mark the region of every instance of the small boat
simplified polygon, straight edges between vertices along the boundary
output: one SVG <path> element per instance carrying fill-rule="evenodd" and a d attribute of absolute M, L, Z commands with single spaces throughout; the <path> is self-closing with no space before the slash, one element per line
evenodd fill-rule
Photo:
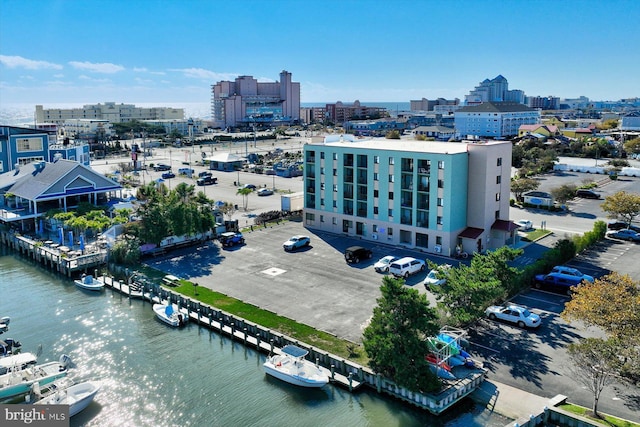
<path fill-rule="evenodd" d="M 39 386 L 43 386 L 67 375 L 72 360 L 67 355 L 63 355 L 58 362 L 51 362 L 40 365 L 31 366 L 20 370 L 12 370 L 0 376 L 0 400 L 9 398 L 30 392 L 32 385 L 38 383 Z"/>
<path fill-rule="evenodd" d="M 101 387 L 100 382 L 91 381 L 87 381 L 74 384 L 70 384 L 59 380 L 52 383 L 48 388 L 47 392 L 43 394 L 40 393 L 39 386 L 34 387 L 34 393 L 36 397 L 35 405 L 69 405 L 69 416 L 72 417 L 83 410 L 91 403 Z"/>
<path fill-rule="evenodd" d="M 1 318 L 0 319 L 0 334 L 4 333 L 5 332 L 9 329 L 10 317 L 3 317 Z"/>
<path fill-rule="evenodd" d="M 287 345 L 281 349 L 281 354 L 269 357 L 263 365 L 266 373 L 291 384 L 303 387 L 317 388 L 322 387 L 329 382 L 329 375 L 327 370 L 318 366 L 304 358 L 308 353 L 308 351 L 294 345 Z"/>
<path fill-rule="evenodd" d="M 79 279 L 74 280 L 74 283 L 79 287 L 83 289 L 95 291 L 101 291 L 104 287 L 104 283 L 103 281 L 93 277 L 92 275 L 86 275 L 82 274 L 84 275 Z"/>
<path fill-rule="evenodd" d="M 8 355 L 4 357 L 0 358 L 0 375 L 3 375 L 11 371 L 17 371 L 25 369 L 29 367 L 37 364 L 37 356 L 32 353 L 26 352 L 23 353 Z"/>
<path fill-rule="evenodd" d="M 187 322 L 187 316 L 180 312 L 179 307 L 174 304 L 153 304 L 153 310 L 158 318 L 171 326 L 176 327 L 184 326 Z"/>

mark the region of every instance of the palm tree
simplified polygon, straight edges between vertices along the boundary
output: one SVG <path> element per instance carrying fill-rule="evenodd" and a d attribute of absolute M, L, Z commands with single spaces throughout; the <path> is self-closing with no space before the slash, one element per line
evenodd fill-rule
<path fill-rule="evenodd" d="M 237 194 L 239 194 L 243 196 L 243 207 L 244 211 L 247 211 L 248 207 L 248 195 L 252 193 L 253 191 L 252 189 L 248 188 L 240 188 L 237 190 Z"/>

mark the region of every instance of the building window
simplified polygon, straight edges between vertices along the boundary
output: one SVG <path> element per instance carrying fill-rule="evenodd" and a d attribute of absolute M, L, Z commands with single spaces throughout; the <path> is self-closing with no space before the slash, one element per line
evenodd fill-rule
<path fill-rule="evenodd" d="M 394 182 L 394 175 L 389 175 L 389 182 L 392 183 Z"/>
<path fill-rule="evenodd" d="M 325 169 L 326 168 L 322 167 L 320 169 L 320 174 L 323 175 L 325 174 Z"/>
<path fill-rule="evenodd" d="M 441 216 L 437 216 L 437 225 L 443 225 L 443 217 Z"/>
<path fill-rule="evenodd" d="M 436 236 L 436 245 L 442 245 L 442 236 Z"/>
<path fill-rule="evenodd" d="M 496 210 L 495 213 L 495 219 L 499 219 L 500 217 L 500 210 Z"/>
<path fill-rule="evenodd" d="M 337 201 L 335 200 L 333 200 L 333 208 L 337 208 Z"/>
<path fill-rule="evenodd" d="M 337 176 L 337 169 L 333 169 L 333 176 Z"/>
<path fill-rule="evenodd" d="M 444 188 L 444 180 L 440 179 L 438 179 L 438 188 Z"/>
<path fill-rule="evenodd" d="M 501 175 L 497 175 L 499 176 L 496 176 L 496 184 L 501 184 Z"/>
<path fill-rule="evenodd" d="M 501 158 L 497 158 L 497 165 L 498 167 L 502 166 L 502 158 L 500 157 Z"/>
<path fill-rule="evenodd" d="M 323 206 L 325 205 L 325 201 L 324 198 L 321 198 L 320 201 L 320 205 Z"/>
<path fill-rule="evenodd" d="M 325 183 L 323 182 L 320 183 L 320 188 L 321 190 L 325 190 Z"/>
<path fill-rule="evenodd" d="M 339 185 L 335 184 L 333 186 L 333 192 L 338 192 L 338 186 Z"/>
<path fill-rule="evenodd" d="M 380 157 L 376 155 L 375 157 L 374 155 L 374 164 L 379 164 L 380 162 Z"/>
<path fill-rule="evenodd" d="M 438 169 L 444 169 L 444 161 L 440 160 L 439 162 L 438 160 Z"/>
<path fill-rule="evenodd" d="M 375 181 L 379 181 L 379 173 L 374 173 L 373 176 L 373 180 Z"/>
<path fill-rule="evenodd" d="M 375 206 L 373 208 L 373 212 L 376 216 L 379 213 L 378 208 L 379 207 Z"/>
<path fill-rule="evenodd" d="M 443 198 L 437 198 L 437 206 L 442 207 L 444 206 Z"/>
<path fill-rule="evenodd" d="M 379 190 L 376 189 L 376 191 L 375 189 L 373 194 L 375 199 L 376 198 L 379 197 Z"/>
<path fill-rule="evenodd" d="M 389 200 L 393 200 L 394 196 L 394 193 L 393 192 L 389 192 L 388 194 L 388 198 Z"/>
<path fill-rule="evenodd" d="M 323 159 L 325 159 L 325 152 L 321 152 L 320 154 L 320 158 Z"/>
<path fill-rule="evenodd" d="M 337 153 L 333 153 L 333 160 L 338 160 L 338 155 Z"/>
<path fill-rule="evenodd" d="M 324 220 L 324 215 L 320 215 L 320 222 L 322 223 L 326 222 Z"/>
<path fill-rule="evenodd" d="M 389 159 L 389 165 L 394 165 L 394 159 L 395 158 L 391 157 Z"/>
<path fill-rule="evenodd" d="M 388 215 L 391 219 L 393 216 L 393 209 L 388 209 Z"/>
<path fill-rule="evenodd" d="M 337 219 L 336 217 L 332 217 L 332 223 L 333 225 L 337 225 L 338 224 Z"/>
<path fill-rule="evenodd" d="M 495 197 L 496 199 L 496 201 L 500 201 L 500 193 L 496 193 Z"/>
<path fill-rule="evenodd" d="M 387 234 L 389 237 L 393 236 L 393 229 L 390 227 L 388 227 L 387 230 Z"/>
<path fill-rule="evenodd" d="M 378 228 L 377 224 L 373 224 L 372 227 L 372 232 L 376 233 L 378 232 Z"/>

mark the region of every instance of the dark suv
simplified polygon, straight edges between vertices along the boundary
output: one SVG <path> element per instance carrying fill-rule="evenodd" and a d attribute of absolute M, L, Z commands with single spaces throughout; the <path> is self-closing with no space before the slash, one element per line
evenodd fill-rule
<path fill-rule="evenodd" d="M 354 246 L 346 248 L 344 256 L 345 260 L 349 263 L 359 263 L 360 260 L 364 259 L 368 259 L 372 258 L 372 251 L 363 247 L 359 246 Z"/>
<path fill-rule="evenodd" d="M 159 163 L 155 165 L 154 165 L 153 169 L 155 170 L 153 171 L 169 171 L 171 170 L 171 166 L 166 164 Z"/>
<path fill-rule="evenodd" d="M 206 175 L 202 177 L 197 179 L 197 185 L 200 186 L 216 184 L 217 182 L 217 178 L 210 175 Z"/>
<path fill-rule="evenodd" d="M 239 232 L 223 232 L 219 237 L 219 241 L 223 247 L 231 247 L 231 246 L 244 244 L 245 242 L 243 235 Z"/>
<path fill-rule="evenodd" d="M 601 198 L 600 194 L 592 190 L 586 189 L 578 189 L 576 192 L 576 196 L 581 198 L 594 199 L 599 199 Z"/>

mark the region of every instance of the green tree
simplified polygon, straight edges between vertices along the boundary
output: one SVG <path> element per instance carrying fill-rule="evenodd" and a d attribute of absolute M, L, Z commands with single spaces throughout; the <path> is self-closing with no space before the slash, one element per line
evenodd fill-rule
<path fill-rule="evenodd" d="M 586 338 L 577 343 L 570 344 L 568 348 L 568 353 L 572 363 L 568 364 L 568 368 L 571 372 L 572 378 L 583 384 L 593 395 L 592 416 L 599 418 L 598 409 L 598 403 L 602 390 L 614 380 L 615 369 L 611 364 L 616 360 L 618 347 L 612 340 L 605 340 L 597 338 Z"/>
<path fill-rule="evenodd" d="M 601 206 L 602 210 L 608 213 L 610 218 L 620 219 L 630 225 L 634 218 L 640 214 L 640 194 L 636 193 L 629 193 L 624 191 L 620 191 L 610 196 L 607 196 Z"/>
<path fill-rule="evenodd" d="M 511 181 L 511 192 L 515 195 L 516 200 L 521 201 L 523 200 L 523 194 L 529 191 L 535 190 L 540 186 L 540 182 L 534 179 L 528 178 L 519 178 Z"/>
<path fill-rule="evenodd" d="M 426 338 L 438 334 L 437 314 L 429 305 L 426 295 L 404 286 L 404 280 L 385 277 L 381 286 L 381 297 L 377 299 L 378 305 L 374 309 L 371 321 L 364 331 L 363 344 L 370 360 L 369 364 L 373 370 L 391 379 L 399 385 L 414 391 L 432 392 L 440 389 L 440 382 L 429 366 L 425 358 L 429 351 Z"/>
<path fill-rule="evenodd" d="M 550 192 L 556 202 L 563 204 L 569 200 L 573 199 L 576 195 L 577 188 L 575 184 L 563 184 L 563 185 L 553 188 Z"/>
<path fill-rule="evenodd" d="M 397 130 L 391 130 L 385 134 L 385 138 L 388 139 L 401 139 L 400 132 Z"/>
<path fill-rule="evenodd" d="M 252 193 L 252 189 L 248 188 L 240 188 L 237 190 L 237 194 L 241 195 L 243 198 L 243 209 L 245 212 L 248 208 L 248 195 Z"/>
<path fill-rule="evenodd" d="M 623 146 L 625 151 L 630 154 L 640 154 L 640 137 L 625 142 Z"/>

